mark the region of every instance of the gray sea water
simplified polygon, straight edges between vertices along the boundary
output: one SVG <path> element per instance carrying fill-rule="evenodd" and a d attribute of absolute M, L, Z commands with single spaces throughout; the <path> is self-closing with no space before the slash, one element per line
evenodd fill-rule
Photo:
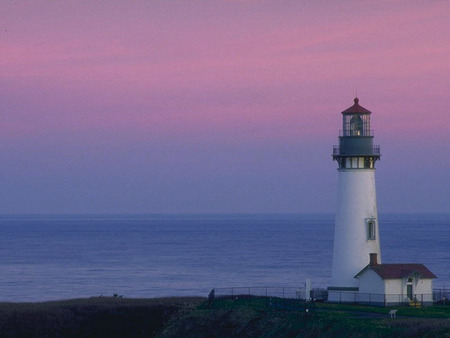
<path fill-rule="evenodd" d="M 17 215 L 0 216 L 0 301 L 37 301 L 119 294 L 125 297 L 148 297 L 194 295 L 206 296 L 212 288 L 229 287 L 301 287 L 309 277 L 315 287 L 325 287 L 330 283 L 334 224 L 334 216 L 330 214 L 292 215 L 275 215 L 65 215 L 61 216 Z M 450 214 L 402 215 L 385 214 L 379 217 L 383 263 L 423 263 L 438 276 L 434 283 L 435 287 L 450 287 Z"/>

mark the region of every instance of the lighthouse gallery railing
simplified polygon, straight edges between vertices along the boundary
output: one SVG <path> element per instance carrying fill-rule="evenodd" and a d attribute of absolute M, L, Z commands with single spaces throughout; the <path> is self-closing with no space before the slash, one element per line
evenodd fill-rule
<path fill-rule="evenodd" d="M 378 145 L 371 147 L 371 149 L 367 152 L 366 150 L 364 153 L 352 154 L 341 154 L 340 151 L 340 146 L 336 145 L 334 146 L 333 147 L 333 156 L 339 155 L 352 156 L 361 156 L 380 155 L 380 146 Z"/>

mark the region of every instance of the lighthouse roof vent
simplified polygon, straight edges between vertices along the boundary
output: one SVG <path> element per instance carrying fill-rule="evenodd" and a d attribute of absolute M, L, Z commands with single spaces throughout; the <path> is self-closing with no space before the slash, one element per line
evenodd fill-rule
<path fill-rule="evenodd" d="M 371 111 L 370 111 L 363 107 L 359 105 L 359 99 L 356 97 L 354 100 L 354 105 L 343 111 L 342 114 L 346 115 L 361 114 L 371 114 Z"/>

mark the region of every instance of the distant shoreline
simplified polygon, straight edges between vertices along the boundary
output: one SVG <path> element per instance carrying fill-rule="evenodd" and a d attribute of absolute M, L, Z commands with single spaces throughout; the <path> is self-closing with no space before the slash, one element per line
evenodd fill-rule
<path fill-rule="evenodd" d="M 30 219 L 41 218 L 55 219 L 64 218 L 85 219 L 83 218 L 103 219 L 107 218 L 124 219 L 173 219 L 184 218 L 191 219 L 204 218 L 208 219 L 225 218 L 234 218 L 265 217 L 273 218 L 306 216 L 304 217 L 325 216 L 334 217 L 334 213 L 327 212 L 321 213 L 284 213 L 282 212 L 276 213 L 206 213 L 198 212 L 200 213 L 116 213 L 118 214 L 112 213 L 34 213 L 0 214 L 0 219 L 9 217 L 16 218 Z"/>

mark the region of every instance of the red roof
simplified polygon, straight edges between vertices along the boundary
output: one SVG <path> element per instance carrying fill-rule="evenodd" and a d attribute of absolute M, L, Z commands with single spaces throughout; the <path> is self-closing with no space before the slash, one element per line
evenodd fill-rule
<path fill-rule="evenodd" d="M 354 100 L 354 105 L 343 111 L 342 114 L 356 114 L 354 113 L 361 114 L 371 114 L 371 111 L 370 111 L 363 107 L 359 105 L 359 99 L 356 97 Z"/>
<path fill-rule="evenodd" d="M 438 277 L 435 275 L 426 267 L 422 264 L 412 263 L 410 264 L 384 264 L 368 265 L 355 276 L 355 278 L 358 277 L 368 269 L 370 269 L 377 273 L 382 279 L 393 279 L 406 278 L 416 274 L 417 275 L 422 278 L 429 279 L 433 279 Z"/>

